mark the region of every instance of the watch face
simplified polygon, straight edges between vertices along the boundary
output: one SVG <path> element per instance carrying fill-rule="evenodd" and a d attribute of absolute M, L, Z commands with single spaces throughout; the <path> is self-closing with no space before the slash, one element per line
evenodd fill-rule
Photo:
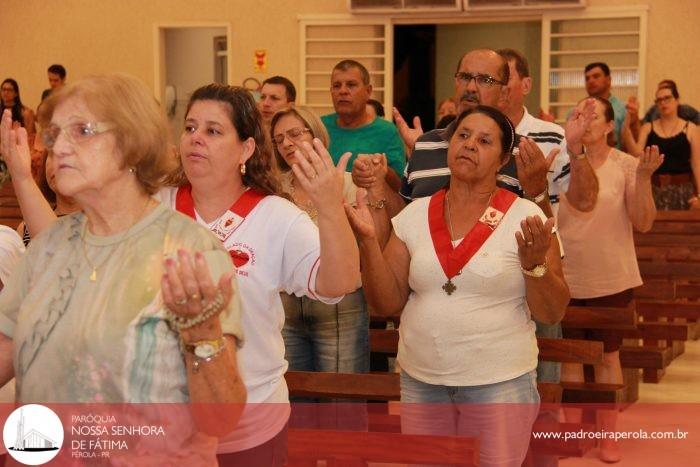
<path fill-rule="evenodd" d="M 209 343 L 205 343 L 196 346 L 194 352 L 197 357 L 202 358 L 206 358 L 210 357 L 215 354 L 216 350 L 215 346 Z"/>

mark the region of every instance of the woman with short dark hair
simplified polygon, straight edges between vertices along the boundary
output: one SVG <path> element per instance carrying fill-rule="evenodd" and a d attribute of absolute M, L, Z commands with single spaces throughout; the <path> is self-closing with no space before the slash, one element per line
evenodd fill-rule
<path fill-rule="evenodd" d="M 512 155 L 515 137 L 513 124 L 499 110 L 481 105 L 460 115 L 449 138 L 447 159 L 451 174 L 449 185 L 432 196 L 415 200 L 393 219 L 394 232 L 383 251 L 379 247 L 372 218 L 361 198 L 356 209 L 346 208 L 360 240 L 363 285 L 368 302 L 377 312 L 401 316 L 398 360 L 401 366 L 401 392 L 402 408 L 402 430 L 406 433 L 475 436 L 480 437 L 480 466 L 520 466 L 528 449 L 531 427 L 538 411 L 539 399 L 536 382 L 537 348 L 533 315 L 541 322 L 556 324 L 562 317 L 570 296 L 562 275 L 558 244 L 552 230 L 555 219 L 546 219 L 538 205 L 497 187 L 496 174 Z"/>

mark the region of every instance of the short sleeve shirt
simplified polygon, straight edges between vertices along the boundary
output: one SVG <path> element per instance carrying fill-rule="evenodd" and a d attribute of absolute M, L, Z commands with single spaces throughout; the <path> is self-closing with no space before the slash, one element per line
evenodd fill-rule
<path fill-rule="evenodd" d="M 346 170 L 351 171 L 352 165 L 358 154 L 385 153 L 388 164 L 399 176 L 404 173 L 406 161 L 404 146 L 396 128 L 393 124 L 382 118 L 377 117 L 369 124 L 356 128 L 341 128 L 337 123 L 337 114 L 334 113 L 321 117 L 330 137 L 330 144 L 329 151 L 336 165 L 344 152 L 352 152 L 351 156 Z"/>
<path fill-rule="evenodd" d="M 409 284 L 410 290 L 408 301 L 402 313 L 398 358 L 403 370 L 418 380 L 431 384 L 455 386 L 467 386 L 488 384 L 505 381 L 529 372 L 537 366 L 537 345 L 534 331 L 535 327 L 525 299 L 525 280 L 521 271 L 515 235 L 521 220 L 528 216 L 537 215 L 544 219 L 541 209 L 532 202 L 517 198 L 496 229 L 465 266 L 460 274 L 451 279 L 457 290 L 451 295 L 447 295 L 442 288 L 446 278 L 433 246 L 428 220 L 428 209 L 430 198 L 422 198 L 410 204 L 392 220 L 396 235 L 406 246 L 410 254 Z"/>

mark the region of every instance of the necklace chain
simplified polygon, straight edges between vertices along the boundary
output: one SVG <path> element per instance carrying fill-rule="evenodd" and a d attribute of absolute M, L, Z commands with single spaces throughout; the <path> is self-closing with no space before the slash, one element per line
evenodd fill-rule
<path fill-rule="evenodd" d="M 91 269 L 90 281 L 94 282 L 97 281 L 97 270 L 103 266 L 109 258 L 108 256 L 101 262 L 97 266 L 92 262 L 87 254 L 85 236 L 87 229 L 88 222 L 87 218 L 81 235 L 82 252 L 84 257 Z M 149 196 L 143 208 L 133 224 L 131 225 L 119 239 L 117 243 L 121 243 L 126 237 L 132 229 L 143 217 L 151 201 Z"/>
<path fill-rule="evenodd" d="M 317 216 L 318 212 L 316 208 L 310 200 L 307 200 L 306 203 L 301 203 L 295 195 L 295 187 L 294 178 L 292 178 L 289 187 L 289 193 L 294 201 L 294 203 L 308 214 L 311 219 L 313 219 Z"/>
<path fill-rule="evenodd" d="M 448 192 L 445 197 L 447 206 L 448 218 L 448 223 L 450 234 L 450 240 L 452 241 L 454 236 L 452 222 L 452 218 L 451 214 L 449 196 L 449 192 Z"/>
<path fill-rule="evenodd" d="M 659 119 L 659 125 L 663 133 L 662 137 L 669 138 L 675 135 L 672 133 L 667 132 L 662 120 L 663 119 Z M 678 125 L 678 121 L 675 121 L 672 126 L 672 130 L 676 130 L 675 129 Z M 682 119 L 677 119 L 680 120 Z"/>

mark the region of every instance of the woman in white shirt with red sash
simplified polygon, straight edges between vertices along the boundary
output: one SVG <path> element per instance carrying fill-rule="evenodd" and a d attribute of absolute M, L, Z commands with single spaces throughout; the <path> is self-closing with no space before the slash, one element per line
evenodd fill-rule
<path fill-rule="evenodd" d="M 359 238 L 366 298 L 375 309 L 391 315 L 402 314 L 398 358 L 402 369 L 401 384 L 402 403 L 402 428 L 403 432 L 478 437 L 481 444 L 480 465 L 520 466 L 527 451 L 531 427 L 540 405 L 536 382 L 537 346 L 533 317 L 550 325 L 562 319 L 570 296 L 564 280 L 556 237 L 552 235 L 553 219 L 546 219 L 538 206 L 496 186 L 496 173 L 512 153 L 515 138 L 513 124 L 495 108 L 480 106 L 461 114 L 449 141 L 448 164 L 452 175 L 448 186 L 431 197 L 414 201 L 392 220 L 394 231 L 383 253 L 375 237 L 374 226 L 365 203 L 358 199 L 358 210 L 347 209 Z"/>
<path fill-rule="evenodd" d="M 265 151 L 265 137 L 259 113 L 250 94 L 242 88 L 212 84 L 195 90 L 189 102 L 180 143 L 180 159 L 187 182 L 179 187 L 160 191 L 161 200 L 208 227 L 225 244 L 235 264 L 241 302 L 245 342 L 239 353 L 240 371 L 247 390 L 248 403 L 235 432 L 220 440 L 219 452 L 221 465 L 282 465 L 286 455 L 286 424 L 289 416 L 288 393 L 284 378 L 287 367 L 281 330 L 284 322 L 284 312 L 279 292 L 302 295 L 330 304 L 339 302 L 345 293 L 354 292 L 359 280 L 359 256 L 356 242 L 343 208 L 343 183 L 347 155 L 335 167 L 328 153 L 317 139 L 313 148 L 305 142 L 293 168 L 297 177 L 318 210 L 318 229 L 307 215 L 287 199 L 275 195 L 282 192 L 270 168 L 271 154 Z"/>

